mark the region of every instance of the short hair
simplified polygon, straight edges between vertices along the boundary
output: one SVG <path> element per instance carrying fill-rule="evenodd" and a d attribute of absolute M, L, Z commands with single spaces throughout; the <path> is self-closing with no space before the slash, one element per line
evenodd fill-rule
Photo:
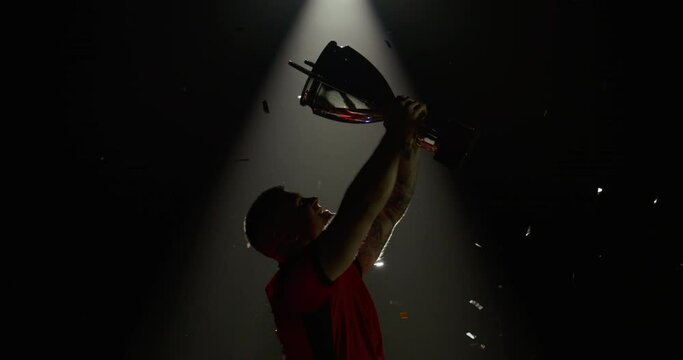
<path fill-rule="evenodd" d="M 265 233 L 265 230 L 280 230 L 282 226 L 280 217 L 277 213 L 278 208 L 275 205 L 277 200 L 282 198 L 285 193 L 284 186 L 280 185 L 268 189 L 259 195 L 248 211 L 243 224 L 247 245 L 253 247 L 254 249 L 268 257 L 275 258 L 276 254 L 271 242 L 272 238 Z"/>

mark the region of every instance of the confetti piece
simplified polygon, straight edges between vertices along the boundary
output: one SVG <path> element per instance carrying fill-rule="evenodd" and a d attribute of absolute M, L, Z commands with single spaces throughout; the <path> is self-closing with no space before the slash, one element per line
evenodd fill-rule
<path fill-rule="evenodd" d="M 531 226 L 529 225 L 526 232 L 525 236 L 528 237 L 530 235 L 531 231 Z"/>
<path fill-rule="evenodd" d="M 387 40 L 385 40 L 385 42 L 389 48 L 393 48 L 392 47 L 389 41 Z"/>
<path fill-rule="evenodd" d="M 471 333 L 472 332 L 467 332 L 466 335 L 472 339 L 475 339 L 476 337 L 477 336 Z"/>
<path fill-rule="evenodd" d="M 469 304 L 472 304 L 474 306 L 479 310 L 483 310 L 484 307 L 476 301 L 475 300 L 471 300 L 470 299 Z"/>
<path fill-rule="evenodd" d="M 404 320 L 408 319 L 408 312 L 400 312 L 400 317 L 403 321 Z"/>
<path fill-rule="evenodd" d="M 269 109 L 267 101 L 264 100 L 262 103 L 263 107 L 263 111 L 266 113 L 269 113 Z"/>

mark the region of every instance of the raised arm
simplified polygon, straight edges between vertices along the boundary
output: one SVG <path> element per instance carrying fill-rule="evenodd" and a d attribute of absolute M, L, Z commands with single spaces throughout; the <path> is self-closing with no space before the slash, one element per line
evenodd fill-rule
<path fill-rule="evenodd" d="M 330 280 L 334 281 L 353 263 L 363 242 L 375 221 L 386 205 L 395 188 L 396 180 L 399 170 L 399 164 L 406 145 L 406 139 L 414 138 L 412 127 L 416 124 L 415 119 L 420 109 L 416 106 L 414 100 L 404 97 L 398 97 L 398 101 L 391 107 L 387 109 L 386 118 L 384 125 L 387 130 L 379 144 L 370 158 L 361 169 L 345 193 L 338 211 L 332 222 L 319 237 L 317 241 L 318 255 L 321 267 Z"/>
<path fill-rule="evenodd" d="M 389 240 L 396 226 L 404 216 L 414 193 L 419 162 L 419 149 L 416 143 L 412 144 L 408 144 L 403 150 L 400 157 L 396 181 L 390 197 L 385 206 L 374 221 L 359 251 L 358 256 L 361 267 L 363 273 L 370 271 L 375 263 L 382 259 L 385 250 Z"/>
<path fill-rule="evenodd" d="M 394 126 L 393 122 L 401 122 L 403 118 L 393 117 L 391 126 L 386 126 L 387 130 L 381 141 L 369 159 L 358 173 L 347 190 L 336 215 L 330 224 L 317 240 L 317 246 L 321 267 L 329 279 L 333 281 L 347 270 L 355 259 L 359 249 L 374 220 L 385 206 L 395 184 L 403 138 L 400 126 Z"/>

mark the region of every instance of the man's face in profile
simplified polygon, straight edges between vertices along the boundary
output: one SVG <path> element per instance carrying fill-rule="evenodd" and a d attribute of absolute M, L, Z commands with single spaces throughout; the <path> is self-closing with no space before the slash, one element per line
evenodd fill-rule
<path fill-rule="evenodd" d="M 335 214 L 326 209 L 322 208 L 317 197 L 309 197 L 305 198 L 297 193 L 285 192 L 277 205 L 279 208 L 278 212 L 285 221 L 288 232 L 292 235 L 288 241 L 292 241 L 297 243 L 296 249 L 302 249 L 312 241 L 318 238 Z"/>

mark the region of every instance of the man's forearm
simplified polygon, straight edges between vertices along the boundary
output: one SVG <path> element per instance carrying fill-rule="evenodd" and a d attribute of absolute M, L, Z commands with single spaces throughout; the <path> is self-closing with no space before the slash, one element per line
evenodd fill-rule
<path fill-rule="evenodd" d="M 384 208 L 395 186 L 401 154 L 401 143 L 399 137 L 391 133 L 387 132 L 374 152 L 356 176 L 345 194 L 344 200 L 348 200 L 354 203 L 361 203 L 371 208 L 370 211 L 375 217 Z M 342 203 L 340 211 L 344 204 Z"/>
<path fill-rule="evenodd" d="M 419 147 L 413 143 L 405 146 L 401 154 L 398 166 L 396 182 L 389 198 L 382 212 L 391 220 L 394 225 L 399 222 L 405 213 L 413 196 L 415 188 L 419 163 Z"/>
<path fill-rule="evenodd" d="M 380 213 L 374 223 L 366 240 L 366 242 L 361 250 L 367 263 L 363 264 L 365 271 L 370 268 L 375 261 L 382 259 L 392 233 L 395 227 L 405 214 L 414 193 L 417 176 L 417 171 L 419 163 L 419 148 L 414 144 L 406 144 L 401 153 L 397 170 L 397 179 L 391 194 L 385 206 Z"/>

